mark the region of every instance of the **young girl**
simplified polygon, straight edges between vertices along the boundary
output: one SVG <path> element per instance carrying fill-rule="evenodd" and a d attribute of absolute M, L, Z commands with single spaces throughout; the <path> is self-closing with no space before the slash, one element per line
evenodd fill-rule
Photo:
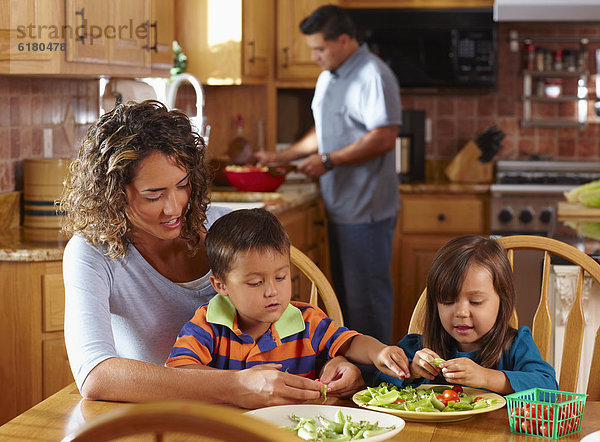
<path fill-rule="evenodd" d="M 405 351 L 410 363 L 411 376 L 403 382 L 379 372 L 374 379 L 378 382 L 384 381 L 403 386 L 425 383 L 441 383 L 458 384 L 487 389 L 503 395 L 535 387 L 551 389 L 558 389 L 554 369 L 543 360 L 527 326 L 520 327 L 518 331 L 510 327 L 509 323 L 515 304 L 515 292 L 510 264 L 506 252 L 498 242 L 491 238 L 475 235 L 465 235 L 451 240 L 438 251 L 431 266 L 427 281 L 426 318 L 423 335 L 411 334 L 404 337 L 398 344 Z M 433 361 L 438 358 L 445 359 L 438 365 Z"/>

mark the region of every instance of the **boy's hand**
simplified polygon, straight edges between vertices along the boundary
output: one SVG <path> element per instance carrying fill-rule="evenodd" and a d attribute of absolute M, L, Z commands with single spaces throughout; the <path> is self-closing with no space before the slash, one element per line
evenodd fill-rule
<path fill-rule="evenodd" d="M 359 368 L 350 362 L 344 356 L 337 356 L 327 362 L 323 368 L 321 373 L 320 382 L 327 385 L 327 393 L 329 397 L 347 397 L 364 388 L 365 384 Z"/>
<path fill-rule="evenodd" d="M 424 348 L 416 352 L 410 366 L 412 375 L 416 378 L 423 377 L 427 379 L 432 380 L 439 374 L 447 362 L 448 361 L 443 361 L 437 366 L 432 362 L 436 359 L 439 359 L 439 355 L 429 348 Z"/>
<path fill-rule="evenodd" d="M 374 365 L 382 372 L 400 379 L 403 380 L 410 375 L 409 365 L 408 360 L 403 350 L 397 346 L 385 346 L 377 355 L 374 361 Z"/>

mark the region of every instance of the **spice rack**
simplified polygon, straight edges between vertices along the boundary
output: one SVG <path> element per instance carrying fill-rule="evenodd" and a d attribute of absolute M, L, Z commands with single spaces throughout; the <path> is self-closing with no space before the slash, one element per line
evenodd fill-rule
<path fill-rule="evenodd" d="M 545 37 L 531 37 L 521 40 L 524 44 L 523 94 L 522 98 L 523 106 L 523 118 L 521 122 L 521 127 L 545 127 L 552 128 L 569 127 L 584 128 L 587 123 L 588 101 L 588 92 L 587 87 L 589 74 L 588 69 L 588 46 L 590 39 L 584 37 L 574 41 L 568 37 Z M 575 116 L 568 118 L 541 118 L 533 116 L 533 105 L 537 103 L 544 106 L 566 102 L 575 103 Z M 568 61 L 562 59 L 563 49 L 557 49 L 550 51 L 535 45 L 542 42 L 551 43 L 579 43 L 579 50 L 563 50 L 569 54 Z M 565 90 L 570 92 L 563 94 L 563 85 Z"/>

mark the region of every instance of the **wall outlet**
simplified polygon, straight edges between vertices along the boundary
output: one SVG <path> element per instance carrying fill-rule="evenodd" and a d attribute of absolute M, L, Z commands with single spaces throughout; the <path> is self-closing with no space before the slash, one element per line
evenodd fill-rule
<path fill-rule="evenodd" d="M 47 128 L 43 129 L 43 154 L 44 158 L 51 158 L 53 155 L 53 129 L 51 128 Z"/>

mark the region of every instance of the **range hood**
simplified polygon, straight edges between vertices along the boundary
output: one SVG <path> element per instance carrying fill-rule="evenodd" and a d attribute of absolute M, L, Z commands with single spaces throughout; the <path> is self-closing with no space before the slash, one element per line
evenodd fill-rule
<path fill-rule="evenodd" d="M 503 22 L 530 21 L 583 22 L 589 22 L 600 21 L 600 0 L 494 0 L 493 15 L 494 21 Z"/>

